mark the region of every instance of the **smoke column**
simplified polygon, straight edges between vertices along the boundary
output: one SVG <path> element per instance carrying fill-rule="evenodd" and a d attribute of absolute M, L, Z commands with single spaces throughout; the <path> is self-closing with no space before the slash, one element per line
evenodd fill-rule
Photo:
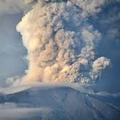
<path fill-rule="evenodd" d="M 97 46 L 98 46 L 100 41 L 102 37 L 101 33 L 97 30 L 90 24 L 86 21 L 88 17 L 94 15 L 100 11 L 100 7 L 106 2 L 103 0 L 50 0 L 38 0 L 36 4 L 33 6 L 32 10 L 27 13 L 17 25 L 17 31 L 21 33 L 22 37 L 23 43 L 28 53 L 27 57 L 28 61 L 28 68 L 26 71 L 24 76 L 19 80 L 21 84 L 27 84 L 37 82 L 51 83 L 70 82 L 77 82 L 81 84 L 85 84 L 90 83 L 94 81 L 98 78 L 102 71 L 104 69 L 110 64 L 110 60 L 104 57 L 96 58 Z M 30 1 L 27 2 L 30 3 Z"/>

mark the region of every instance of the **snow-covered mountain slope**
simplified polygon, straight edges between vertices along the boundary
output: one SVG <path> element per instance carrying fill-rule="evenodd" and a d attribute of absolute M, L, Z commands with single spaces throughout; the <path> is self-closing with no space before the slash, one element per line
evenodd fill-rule
<path fill-rule="evenodd" d="M 14 93 L 8 94 L 4 94 L 0 96 L 0 120 L 118 120 L 120 117 L 120 96 L 118 95 L 114 95 L 102 93 L 89 92 L 89 90 L 83 90 L 81 87 L 81 91 L 76 90 L 72 88 L 66 86 L 46 88 L 38 87 L 39 86 L 31 88 L 25 90 Z"/>

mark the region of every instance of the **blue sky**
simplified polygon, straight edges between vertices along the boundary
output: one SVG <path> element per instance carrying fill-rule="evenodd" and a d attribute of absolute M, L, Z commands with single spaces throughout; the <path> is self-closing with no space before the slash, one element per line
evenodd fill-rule
<path fill-rule="evenodd" d="M 16 31 L 16 25 L 20 19 L 21 15 L 22 14 L 16 14 L 8 15 L 10 14 L 0 15 L 0 44 L 0 69 L 0 78 L 1 84 L 6 78 L 10 77 L 23 74 L 26 67 L 26 63 L 24 57 L 26 55 L 26 51 L 22 44 L 21 36 Z"/>

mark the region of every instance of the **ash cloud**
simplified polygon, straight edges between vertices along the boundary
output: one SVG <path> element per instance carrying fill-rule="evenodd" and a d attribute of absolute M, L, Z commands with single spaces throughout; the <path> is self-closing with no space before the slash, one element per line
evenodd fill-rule
<path fill-rule="evenodd" d="M 19 79 L 20 84 L 27 84 L 37 82 L 51 83 L 68 82 L 78 82 L 84 84 L 90 83 L 96 79 L 97 79 L 102 70 L 106 68 L 110 64 L 110 60 L 104 57 L 96 58 L 96 54 L 97 50 L 96 47 L 98 46 L 102 36 L 100 32 L 94 28 L 91 24 L 85 22 L 88 16 L 94 15 L 100 11 L 101 5 L 103 5 L 105 1 L 103 0 L 101 2 L 93 0 L 89 1 L 88 0 L 82 1 L 83 0 L 77 1 L 78 0 L 73 1 L 59 2 L 55 1 L 51 2 L 39 1 L 34 5 L 32 10 L 27 13 L 17 25 L 17 31 L 21 33 L 22 37 L 23 43 L 28 52 L 28 57 L 27 55 L 28 63 L 28 68 L 24 76 Z"/>

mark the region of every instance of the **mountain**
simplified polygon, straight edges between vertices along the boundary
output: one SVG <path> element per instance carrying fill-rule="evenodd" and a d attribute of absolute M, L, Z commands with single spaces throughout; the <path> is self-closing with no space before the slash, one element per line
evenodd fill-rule
<path fill-rule="evenodd" d="M 0 97 L 0 120 L 118 120 L 120 117 L 120 96 L 117 95 L 107 94 L 105 92 L 97 93 L 93 92 L 93 93 L 89 92 L 89 89 L 85 91 L 86 90 L 79 90 L 79 91 L 72 88 L 66 86 L 52 87 L 48 87 L 42 88 L 41 86 L 37 86 L 37 87 L 28 88 L 18 92 L 14 92 L 9 94 L 1 94 Z"/>

